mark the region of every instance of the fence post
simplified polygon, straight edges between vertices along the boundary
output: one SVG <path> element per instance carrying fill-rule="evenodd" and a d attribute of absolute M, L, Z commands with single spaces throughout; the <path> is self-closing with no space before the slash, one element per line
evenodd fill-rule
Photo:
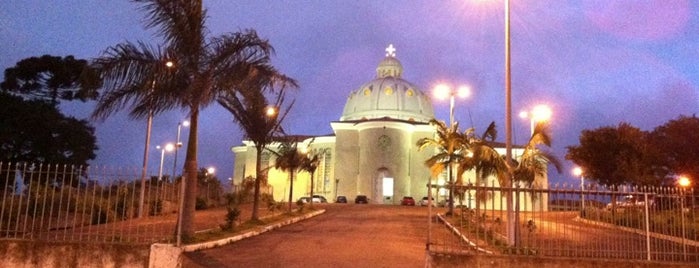
<path fill-rule="evenodd" d="M 645 225 L 646 243 L 647 259 L 649 262 L 651 259 L 650 237 L 649 218 L 649 206 L 648 193 L 644 191 L 644 203 L 645 211 L 644 209 Z"/>

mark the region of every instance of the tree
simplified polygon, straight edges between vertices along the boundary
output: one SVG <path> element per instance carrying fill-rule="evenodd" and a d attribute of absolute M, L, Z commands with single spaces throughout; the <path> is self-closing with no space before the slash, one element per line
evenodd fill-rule
<path fill-rule="evenodd" d="M 5 70 L 5 80 L 0 84 L 0 88 L 6 92 L 10 92 L 33 99 L 46 101 L 55 106 L 59 103 L 58 99 L 67 100 L 78 100 L 83 101 L 92 100 L 97 98 L 97 90 L 101 85 L 98 73 L 94 68 L 90 66 L 86 60 L 80 59 L 76 59 L 72 56 L 61 57 L 48 55 L 44 55 L 40 57 L 32 57 L 21 60 L 15 66 Z"/>
<path fill-rule="evenodd" d="M 459 165 L 459 172 L 457 176 L 460 177 L 467 171 L 475 168 L 477 186 L 485 186 L 485 178 L 492 176 L 497 178 L 499 185 L 508 185 L 509 179 L 507 175 L 508 169 L 504 156 L 500 155 L 495 148 L 495 140 L 497 137 L 496 123 L 492 122 L 480 137 L 475 137 L 471 131 L 472 136 L 467 138 L 470 140 L 471 156 L 464 159 Z M 486 199 L 487 191 L 480 191 L 476 190 L 476 207 L 477 215 L 480 215 L 480 202 Z"/>
<path fill-rule="evenodd" d="M 535 128 L 529 140 L 525 146 L 522 154 L 516 162 L 516 165 L 513 169 L 513 181 L 522 182 L 529 188 L 543 188 L 540 182 L 536 182 L 536 178 L 547 174 L 548 166 L 549 164 L 553 164 L 559 174 L 562 172 L 562 165 L 554 155 L 548 151 L 539 147 L 542 146 L 551 147 L 551 137 L 548 131 L 547 123 L 538 123 Z"/>
<path fill-rule="evenodd" d="M 306 154 L 299 151 L 298 144 L 293 136 L 288 136 L 280 144 L 277 151 L 270 150 L 276 157 L 276 159 L 274 167 L 278 169 L 289 173 L 289 200 L 288 211 L 291 212 L 293 201 L 293 186 L 296 173 L 302 169 L 303 165 L 307 158 Z M 312 195 L 311 197 L 311 204 L 312 202 Z"/>
<path fill-rule="evenodd" d="M 596 181 L 601 184 L 614 186 L 624 184 L 648 185 L 660 183 L 654 174 L 653 168 L 654 156 L 650 152 L 648 144 L 648 133 L 626 123 L 621 123 L 616 127 L 607 126 L 591 130 L 583 130 L 580 139 L 580 145 L 567 147 L 566 159 L 571 160 L 585 171 L 585 178 Z"/>
<path fill-rule="evenodd" d="M 448 128 L 444 122 L 433 119 L 429 121 L 431 125 L 435 126 L 436 134 L 436 138 L 423 138 L 417 141 L 418 150 L 420 151 L 428 147 L 433 147 L 437 150 L 436 154 L 426 160 L 425 163 L 431 170 L 431 175 L 436 178 L 446 167 L 452 167 L 448 169 L 449 185 L 450 189 L 449 193 L 448 210 L 447 215 L 453 215 L 453 197 L 454 193 L 453 166 L 463 160 L 469 148 L 469 140 L 464 138 L 469 134 L 463 135 L 458 132 L 458 121 Z"/>
<path fill-rule="evenodd" d="M 301 170 L 305 171 L 309 173 L 310 173 L 310 182 L 311 180 L 310 190 L 311 204 L 310 202 L 311 207 L 313 207 L 313 203 L 314 189 L 315 185 L 314 184 L 314 176 L 315 172 L 317 169 L 320 161 L 319 156 L 318 154 L 314 153 L 307 153 L 304 157 L 303 162 L 302 160 Z"/>
<path fill-rule="evenodd" d="M 79 166 L 86 168 L 89 160 L 95 159 L 95 153 L 97 149 L 94 129 L 87 121 L 65 116 L 58 111 L 56 107 L 40 100 L 24 100 L 19 97 L 0 92 L 0 162 L 62 164 Z"/>
<path fill-rule="evenodd" d="M 105 49 L 103 55 L 94 62 L 105 82 L 104 92 L 93 115 L 97 118 L 103 118 L 129 104 L 132 108 L 131 117 L 144 118 L 150 114 L 178 108 L 186 110 L 190 119 L 189 137 L 184 166 L 184 176 L 186 184 L 182 226 L 183 236 L 186 240 L 194 235 L 193 221 L 196 197 L 198 126 L 199 112 L 225 93 L 247 89 L 243 86 L 249 77 L 284 77 L 271 65 L 270 60 L 273 49 L 267 40 L 260 39 L 255 31 L 249 30 L 239 33 L 228 33 L 213 37 L 208 36 L 209 30 L 205 27 L 206 13 L 200 0 L 180 0 L 174 1 L 152 0 L 133 0 L 146 12 L 147 28 L 155 29 L 164 42 L 163 47 L 152 47 L 140 42 L 136 44 L 127 42 Z M 174 63 L 173 68 L 164 67 L 166 62 Z"/>
<path fill-rule="evenodd" d="M 655 128 L 650 134 L 651 149 L 652 149 L 651 155 L 657 156 L 654 162 L 655 166 L 654 170 L 657 177 L 666 184 L 674 183 L 675 176 L 687 176 L 695 180 L 699 179 L 699 146 L 696 141 L 699 140 L 699 119 L 695 116 L 690 117 L 686 116 L 681 116 L 676 119 L 669 121 L 663 125 Z"/>
<path fill-rule="evenodd" d="M 217 100 L 220 105 L 226 109 L 233 115 L 233 119 L 244 132 L 248 139 L 253 142 L 256 149 L 256 176 L 254 182 L 253 207 L 252 218 L 253 222 L 259 220 L 260 185 L 267 177 L 261 166 L 262 162 L 262 155 L 267 146 L 273 142 L 275 136 L 280 136 L 284 133 L 281 124 L 293 105 L 293 103 L 289 104 L 283 111 L 279 109 L 285 104 L 285 86 L 296 86 L 294 80 L 287 80 L 283 79 L 279 80 L 267 76 L 258 78 L 268 81 L 264 83 L 260 82 L 256 82 L 252 79 L 248 79 L 247 89 L 230 92 L 221 97 Z"/>

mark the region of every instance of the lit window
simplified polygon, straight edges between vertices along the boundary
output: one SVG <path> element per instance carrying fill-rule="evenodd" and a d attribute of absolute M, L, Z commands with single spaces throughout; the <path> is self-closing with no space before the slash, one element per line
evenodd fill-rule
<path fill-rule="evenodd" d="M 384 93 L 387 95 L 392 95 L 393 93 L 393 89 L 391 87 L 387 87 L 386 89 L 385 87 Z"/>
<path fill-rule="evenodd" d="M 407 97 L 408 96 L 412 96 L 414 95 L 414 91 L 412 89 L 408 89 L 406 92 Z"/>
<path fill-rule="evenodd" d="M 371 90 L 369 88 L 365 88 L 367 89 L 364 89 L 364 94 L 365 96 L 369 96 L 371 94 Z"/>

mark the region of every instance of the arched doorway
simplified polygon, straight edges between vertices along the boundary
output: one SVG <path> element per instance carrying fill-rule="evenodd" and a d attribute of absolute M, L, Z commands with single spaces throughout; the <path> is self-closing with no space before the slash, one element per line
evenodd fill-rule
<path fill-rule="evenodd" d="M 383 167 L 377 170 L 377 175 L 374 180 L 374 191 L 373 195 L 375 203 L 382 204 L 393 204 L 394 200 L 394 179 L 387 168 Z"/>

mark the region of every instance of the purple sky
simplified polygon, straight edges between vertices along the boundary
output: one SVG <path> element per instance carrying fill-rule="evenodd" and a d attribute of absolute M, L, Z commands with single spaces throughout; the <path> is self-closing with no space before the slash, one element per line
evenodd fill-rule
<path fill-rule="evenodd" d="M 338 120 L 349 92 L 375 77 L 375 69 L 389 43 L 393 44 L 404 67 L 404 78 L 429 91 L 439 82 L 471 85 L 472 97 L 456 102 L 456 118 L 463 127 L 475 126 L 479 133 L 493 120 L 499 127 L 501 141 L 504 137 L 504 17 L 502 0 L 417 1 L 326 1 L 322 0 L 298 1 L 220 1 L 204 1 L 209 13 L 208 26 L 212 35 L 253 28 L 276 48 L 274 63 L 281 71 L 298 80 L 301 88 L 293 94 L 296 104 L 284 126 L 293 134 L 332 134 L 329 122 Z M 517 117 L 518 112 L 539 104 L 547 104 L 553 108 L 552 130 L 554 153 L 563 161 L 567 146 L 576 145 L 581 130 L 628 122 L 647 131 L 681 115 L 698 113 L 699 57 L 699 3 L 688 0 L 537 0 L 511 0 L 512 74 L 514 143 L 525 142 L 529 131 L 529 122 Z M 0 68 L 4 70 L 24 58 L 46 54 L 92 59 L 109 46 L 128 40 L 156 44 L 160 42 L 143 28 L 143 14 L 129 1 L 82 0 L 78 1 L 12 0 L 0 2 Z M 130 121 L 122 111 L 103 122 L 95 122 L 99 149 L 94 165 L 140 169 L 146 121 Z M 228 112 L 214 104 L 201 113 L 199 166 L 215 166 L 220 179 L 231 177 L 233 157 L 229 147 L 240 144 L 242 135 Z M 155 116 L 152 145 L 174 142 L 178 122 L 186 116 L 182 110 Z M 61 108 L 78 118 L 87 118 L 95 103 L 72 103 Z M 434 100 L 437 119 L 448 120 L 448 102 Z M 575 183 L 570 172 L 572 164 L 567 161 L 564 174 L 551 176 L 554 182 Z M 150 158 L 150 171 L 157 174 L 160 152 L 153 149 Z M 172 154 L 166 156 L 165 173 L 172 173 Z"/>

